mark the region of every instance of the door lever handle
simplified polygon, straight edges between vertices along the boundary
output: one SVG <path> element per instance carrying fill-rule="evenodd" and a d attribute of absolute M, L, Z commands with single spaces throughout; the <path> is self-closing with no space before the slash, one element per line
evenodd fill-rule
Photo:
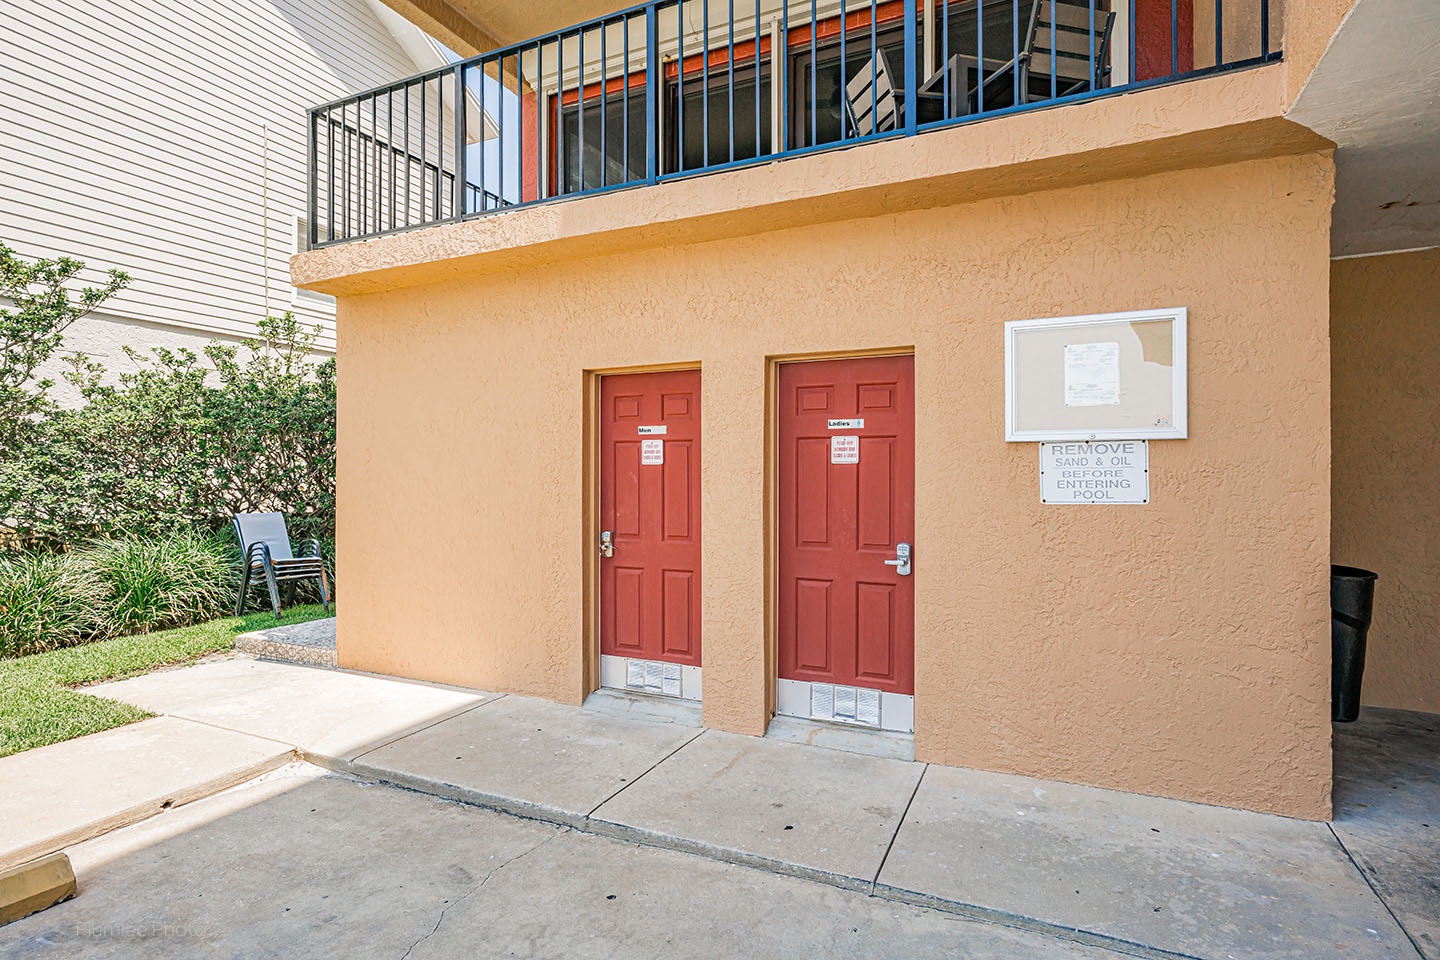
<path fill-rule="evenodd" d="M 911 576 L 912 550 L 911 543 L 901 542 L 896 545 L 896 558 L 883 561 L 886 565 L 896 566 L 896 574 L 902 576 Z"/>
<path fill-rule="evenodd" d="M 614 554 L 614 547 L 612 531 L 607 530 L 600 533 L 600 540 L 599 549 L 600 555 L 604 558 L 612 558 Z"/>

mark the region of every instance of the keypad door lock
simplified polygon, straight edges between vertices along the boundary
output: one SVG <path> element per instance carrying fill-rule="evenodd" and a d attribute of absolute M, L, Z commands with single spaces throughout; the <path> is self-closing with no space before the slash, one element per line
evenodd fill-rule
<path fill-rule="evenodd" d="M 911 562 L 911 543 L 901 542 L 896 545 L 896 558 L 883 561 L 887 565 L 895 566 L 897 574 L 901 576 L 910 576 L 912 571 Z"/>
<path fill-rule="evenodd" d="M 612 531 L 607 530 L 600 533 L 600 540 L 599 549 L 600 555 L 604 558 L 612 558 L 614 554 L 614 545 Z"/>

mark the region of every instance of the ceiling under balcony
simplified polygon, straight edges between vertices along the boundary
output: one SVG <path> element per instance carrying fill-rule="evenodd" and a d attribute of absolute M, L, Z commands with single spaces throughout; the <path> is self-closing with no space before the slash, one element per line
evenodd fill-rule
<path fill-rule="evenodd" d="M 463 56 L 470 56 L 597 17 L 631 5 L 630 0 L 540 0 L 385 0 L 386 4 Z"/>
<path fill-rule="evenodd" d="M 1332 256 L 1353 256 L 1440 246 L 1440 5 L 1433 0 L 1358 0 L 1334 37 L 1288 116 L 1336 143 L 1336 196 L 1332 226 Z"/>

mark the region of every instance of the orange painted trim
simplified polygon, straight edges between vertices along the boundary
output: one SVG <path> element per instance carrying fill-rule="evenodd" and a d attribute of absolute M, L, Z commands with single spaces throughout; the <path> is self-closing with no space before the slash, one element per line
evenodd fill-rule
<path fill-rule="evenodd" d="M 643 89 L 645 85 L 644 80 L 644 71 L 639 71 L 637 80 L 635 72 L 629 77 L 609 79 L 604 81 L 604 92 L 607 96 L 613 93 L 623 93 L 629 90 Z M 600 98 L 602 91 L 600 82 L 587 84 L 581 89 L 573 88 L 562 93 L 560 103 L 567 106 L 575 103 L 582 99 L 581 94 L 583 88 L 583 99 Z M 552 102 L 557 95 L 551 93 Z"/>
<path fill-rule="evenodd" d="M 755 40 L 735 44 L 735 61 L 737 65 L 743 60 L 748 64 L 755 60 Z M 705 56 L 704 52 L 684 57 L 684 71 L 686 75 L 703 72 Z M 728 46 L 709 51 L 709 65 L 712 70 L 727 67 L 730 61 L 726 56 L 729 50 Z M 663 67 L 665 80 L 674 80 L 679 74 L 679 62 L 672 59 L 664 62 Z M 768 55 L 772 45 L 768 37 L 760 39 L 760 56 Z"/>
<path fill-rule="evenodd" d="M 873 22 L 878 26 L 903 20 L 905 7 L 904 0 L 892 0 L 875 6 Z M 812 26 L 790 27 L 787 33 L 787 54 L 802 53 L 810 44 Z M 840 17 L 836 16 L 816 21 L 814 39 L 818 43 L 841 35 Z M 872 23 L 871 10 L 864 10 L 846 15 L 844 27 L 846 34 L 866 28 Z M 749 63 L 755 59 L 755 40 L 735 44 L 735 61 L 737 65 L 743 60 Z M 702 52 L 684 57 L 684 71 L 687 76 L 703 70 L 706 54 Z M 727 67 L 729 45 L 709 52 L 709 65 L 711 69 Z M 678 61 L 670 60 L 664 64 L 665 80 L 675 79 L 679 74 Z M 770 37 L 761 37 L 759 45 L 761 56 L 768 56 L 772 46 Z"/>
<path fill-rule="evenodd" d="M 892 1 L 875 5 L 873 21 L 870 10 L 862 10 L 846 16 L 845 29 L 847 33 L 867 27 L 873 22 L 878 26 L 885 24 L 903 20 L 905 8 L 904 0 L 890 0 Z M 841 32 L 838 16 L 816 22 L 815 35 L 817 41 L 839 36 Z M 787 42 L 792 51 L 799 43 L 808 46 L 811 30 L 809 25 L 798 27 L 792 27 L 787 34 Z M 917 13 L 922 7 L 917 3 Z"/>
<path fill-rule="evenodd" d="M 520 157 L 521 171 L 521 199 L 525 202 L 539 199 L 539 183 L 540 173 L 538 160 L 539 154 L 539 93 L 529 92 L 523 95 L 521 106 L 522 138 L 523 151 Z"/>

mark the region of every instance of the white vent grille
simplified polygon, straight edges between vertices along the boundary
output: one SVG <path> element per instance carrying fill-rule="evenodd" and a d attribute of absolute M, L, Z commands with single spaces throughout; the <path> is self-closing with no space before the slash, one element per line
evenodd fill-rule
<path fill-rule="evenodd" d="M 777 691 L 776 712 L 782 715 L 908 733 L 914 731 L 914 700 L 912 695 L 885 692 L 870 688 L 817 682 L 781 679 Z"/>
<path fill-rule="evenodd" d="M 600 659 L 600 685 L 607 687 L 625 689 L 635 692 L 697 701 L 701 699 L 701 667 L 666 662 L 602 655 Z"/>

